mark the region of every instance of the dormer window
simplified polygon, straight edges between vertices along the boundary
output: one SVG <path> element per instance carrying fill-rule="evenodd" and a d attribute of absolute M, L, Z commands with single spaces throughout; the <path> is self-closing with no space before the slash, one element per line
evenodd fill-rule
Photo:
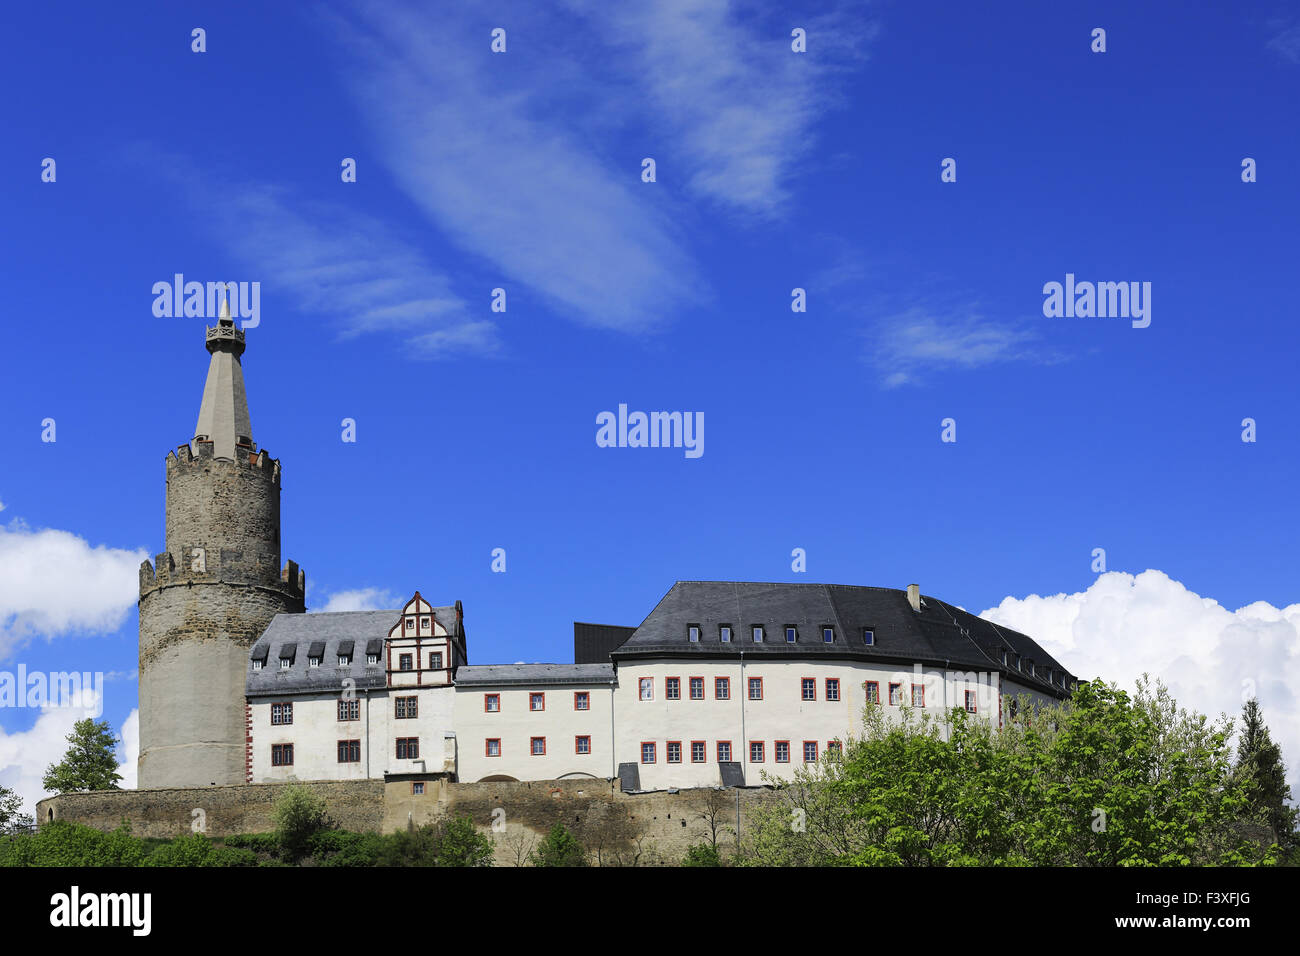
<path fill-rule="evenodd" d="M 284 658 L 280 658 L 280 669 L 289 669 L 292 663 L 290 659 Z"/>
<path fill-rule="evenodd" d="M 793 644 L 797 642 L 797 629 L 792 626 L 787 626 L 785 629 L 785 635 L 786 643 Z"/>
<path fill-rule="evenodd" d="M 350 655 L 339 655 L 337 659 L 339 667 L 344 667 L 350 666 Z"/>
<path fill-rule="evenodd" d="M 874 632 L 872 628 L 863 628 L 863 641 L 864 645 L 874 645 Z"/>
<path fill-rule="evenodd" d="M 259 659 L 252 661 L 252 669 L 255 671 L 260 671 L 263 666 L 263 661 Z"/>
<path fill-rule="evenodd" d="M 320 657 L 309 657 L 309 667 L 315 668 L 320 666 Z"/>
<path fill-rule="evenodd" d="M 754 643 L 763 643 L 764 630 L 762 626 L 752 626 L 752 638 Z"/>
<path fill-rule="evenodd" d="M 720 636 L 720 641 L 723 643 L 730 643 L 732 639 L 732 629 L 730 625 L 721 625 L 719 630 Z"/>
<path fill-rule="evenodd" d="M 700 627 L 697 625 L 688 625 L 688 640 L 692 643 L 698 643 L 700 638 Z"/>
<path fill-rule="evenodd" d="M 367 654 L 367 665 L 377 665 L 379 661 L 379 658 L 377 654 Z"/>
<path fill-rule="evenodd" d="M 830 627 L 823 627 L 823 642 L 829 644 L 834 642 L 834 630 Z"/>

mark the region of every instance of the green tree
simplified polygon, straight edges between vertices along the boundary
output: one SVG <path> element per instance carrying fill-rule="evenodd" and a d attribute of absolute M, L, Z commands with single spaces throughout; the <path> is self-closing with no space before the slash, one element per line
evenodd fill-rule
<path fill-rule="evenodd" d="M 1273 741 L 1256 699 L 1250 698 L 1243 707 L 1243 724 L 1238 744 L 1237 771 L 1240 776 L 1250 781 L 1250 805 L 1261 813 L 1271 832 L 1272 838 L 1283 852 L 1289 853 L 1297 849 L 1297 811 L 1287 805 L 1292 793 L 1286 781 L 1285 768 L 1280 746 Z"/>
<path fill-rule="evenodd" d="M 685 867 L 718 867 L 722 865 L 718 851 L 715 845 L 708 843 L 703 843 L 689 846 L 681 865 Z"/>
<path fill-rule="evenodd" d="M 493 865 L 494 847 L 492 841 L 475 827 L 468 815 L 441 819 L 433 823 L 391 834 L 386 839 L 386 845 L 378 859 L 379 866 L 399 866 L 480 867 Z"/>
<path fill-rule="evenodd" d="M 9 788 L 0 786 L 0 831 L 29 827 L 33 824 L 33 819 L 31 815 L 22 813 L 22 797 Z"/>
<path fill-rule="evenodd" d="M 288 860 L 296 860 L 306 852 L 313 837 L 322 831 L 334 829 L 327 814 L 324 800 L 300 785 L 288 785 L 275 799 L 273 813 L 275 836 L 283 854 Z"/>
<path fill-rule="evenodd" d="M 545 838 L 529 853 L 529 861 L 532 866 L 559 867 L 582 867 L 588 865 L 586 850 L 562 823 L 556 823 Z"/>
<path fill-rule="evenodd" d="M 71 745 L 60 763 L 49 765 L 41 783 L 45 790 L 58 793 L 120 789 L 117 785 L 121 778 L 117 771 L 115 750 L 118 740 L 107 721 L 95 722 L 91 717 L 75 722 L 73 732 L 65 738 Z"/>

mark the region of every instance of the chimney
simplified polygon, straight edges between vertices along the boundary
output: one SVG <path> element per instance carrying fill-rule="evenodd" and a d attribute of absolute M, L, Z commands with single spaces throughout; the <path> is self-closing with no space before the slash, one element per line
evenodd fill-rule
<path fill-rule="evenodd" d="M 919 613 L 921 608 L 921 602 L 919 589 L 919 585 L 915 584 L 909 584 L 907 588 L 907 595 L 908 601 L 914 612 Z"/>

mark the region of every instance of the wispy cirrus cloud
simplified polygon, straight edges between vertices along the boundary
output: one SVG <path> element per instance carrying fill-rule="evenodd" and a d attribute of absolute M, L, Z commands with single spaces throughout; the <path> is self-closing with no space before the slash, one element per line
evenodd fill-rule
<path fill-rule="evenodd" d="M 324 613 L 348 611 L 357 611 L 380 610 L 401 607 L 404 602 L 397 594 L 377 586 L 333 592 L 320 610 Z"/>
<path fill-rule="evenodd" d="M 972 369 L 1001 362 L 1046 360 L 1038 335 L 1026 326 L 990 321 L 974 307 L 936 312 L 918 305 L 901 312 L 881 318 L 869 333 L 868 359 L 886 373 L 882 383 L 888 388 L 922 382 L 927 374 L 955 368 Z"/>
<path fill-rule="evenodd" d="M 1267 44 L 1267 48 L 1278 54 L 1293 63 L 1300 63 L 1300 23 L 1291 20 L 1273 19 L 1268 22 L 1268 28 L 1274 34 Z"/>

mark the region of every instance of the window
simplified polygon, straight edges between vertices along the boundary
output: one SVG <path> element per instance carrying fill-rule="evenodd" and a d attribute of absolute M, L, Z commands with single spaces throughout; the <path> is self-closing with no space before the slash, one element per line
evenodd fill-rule
<path fill-rule="evenodd" d="M 430 625 L 430 618 L 426 617 L 422 617 L 420 621 L 421 627 L 425 629 L 429 629 Z"/>
<path fill-rule="evenodd" d="M 536 692 L 530 694 L 530 711 L 542 711 L 545 709 L 544 692 Z"/>
<path fill-rule="evenodd" d="M 977 691 L 967 690 L 964 693 L 965 710 L 969 713 L 977 713 Z"/>
<path fill-rule="evenodd" d="M 535 756 L 546 754 L 546 737 L 532 737 L 530 740 L 530 753 Z"/>
<path fill-rule="evenodd" d="M 842 754 L 842 746 L 839 740 L 829 741 L 826 747 L 827 754 L 833 753 L 837 755 Z"/>
<path fill-rule="evenodd" d="M 763 679 L 760 677 L 750 677 L 748 680 L 748 695 L 750 700 L 761 700 L 763 697 Z"/>
<path fill-rule="evenodd" d="M 720 741 L 716 743 L 717 757 L 718 762 L 730 762 L 732 759 L 731 741 Z"/>
<path fill-rule="evenodd" d="M 826 686 L 825 699 L 828 701 L 840 701 L 840 682 L 838 678 L 826 678 Z"/>
<path fill-rule="evenodd" d="M 834 642 L 834 630 L 830 627 L 823 627 L 823 642 L 829 644 Z"/>
<path fill-rule="evenodd" d="M 577 711 L 586 711 L 590 709 L 589 698 L 589 692 L 574 692 L 574 709 Z"/>
<path fill-rule="evenodd" d="M 774 758 L 776 763 L 788 763 L 790 759 L 789 746 L 789 741 L 778 740 L 774 742 Z"/>
<path fill-rule="evenodd" d="M 425 782 L 421 781 L 412 781 L 412 795 L 424 795 L 425 791 Z"/>
<path fill-rule="evenodd" d="M 367 654 L 367 665 L 370 666 L 377 665 L 379 662 L 379 658 L 378 654 Z"/>
<path fill-rule="evenodd" d="M 360 740 L 339 740 L 337 743 L 337 763 L 343 763 L 360 762 Z"/>
<path fill-rule="evenodd" d="M 581 755 L 591 754 L 591 739 L 589 735 L 575 736 L 575 753 Z"/>
<path fill-rule="evenodd" d="M 395 697 L 395 719 L 409 719 L 418 717 L 417 708 L 417 697 L 412 696 L 408 697 Z"/>
<path fill-rule="evenodd" d="M 751 741 L 749 746 L 750 752 L 749 758 L 751 763 L 758 763 L 764 761 L 764 743 L 757 741 Z"/>
<path fill-rule="evenodd" d="M 693 700 L 704 700 L 704 679 L 701 677 L 691 677 L 689 680 L 690 698 Z"/>
<path fill-rule="evenodd" d="M 360 716 L 360 701 L 355 698 L 350 699 L 342 699 L 338 701 L 338 721 L 346 721 L 359 720 Z"/>
<path fill-rule="evenodd" d="M 289 669 L 292 663 L 290 659 L 282 658 L 280 660 L 280 669 Z"/>
<path fill-rule="evenodd" d="M 410 616 L 405 619 L 405 626 L 411 629 L 415 629 L 416 624 L 416 620 L 414 616 Z"/>
<path fill-rule="evenodd" d="M 787 626 L 785 629 L 785 635 L 786 643 L 793 644 L 797 642 L 797 629 L 792 626 Z"/>
<path fill-rule="evenodd" d="M 434 670 L 441 670 L 443 667 L 443 656 L 442 652 L 431 652 L 429 656 L 429 669 Z"/>
<path fill-rule="evenodd" d="M 255 671 L 260 671 L 263 666 L 263 661 L 259 659 L 252 661 L 252 669 Z"/>
<path fill-rule="evenodd" d="M 639 698 L 644 701 L 653 699 L 653 678 L 647 677 L 639 678 Z"/>
<path fill-rule="evenodd" d="M 805 763 L 816 762 L 818 754 L 818 745 L 816 741 L 804 741 L 803 746 L 803 758 Z"/>
<path fill-rule="evenodd" d="M 674 700 L 680 699 L 680 677 L 667 677 L 665 680 L 665 699 Z"/>
<path fill-rule="evenodd" d="M 272 766 L 289 766 L 293 765 L 294 759 L 293 748 L 293 744 L 274 744 L 272 747 Z"/>
<path fill-rule="evenodd" d="M 1008 664 L 1008 656 L 1006 650 L 1002 650 L 1000 655 L 1001 659 L 1001 665 L 1006 668 Z"/>
<path fill-rule="evenodd" d="M 912 703 L 912 707 L 924 707 L 924 685 L 920 684 L 913 684 L 911 693 Z"/>
<path fill-rule="evenodd" d="M 697 625 L 690 625 L 688 628 L 688 638 L 689 642 L 695 643 L 699 642 L 700 636 L 700 627 Z"/>
<path fill-rule="evenodd" d="M 271 707 L 271 721 L 272 725 L 288 725 L 293 723 L 293 704 L 291 703 L 273 703 Z"/>
<path fill-rule="evenodd" d="M 691 758 L 693 763 L 702 763 L 706 761 L 706 742 L 702 741 L 692 741 L 691 746 Z"/>
<path fill-rule="evenodd" d="M 880 704 L 879 687 L 879 683 L 875 681 L 869 681 L 865 683 L 866 699 L 868 703 Z"/>
<path fill-rule="evenodd" d="M 350 666 L 350 655 L 339 655 L 337 659 L 337 666 L 344 667 Z"/>
<path fill-rule="evenodd" d="M 413 669 L 413 658 L 411 654 L 399 654 L 399 671 L 409 671 Z"/>
<path fill-rule="evenodd" d="M 752 634 L 753 642 L 758 643 L 763 642 L 764 631 L 762 626 L 752 626 Z"/>
<path fill-rule="evenodd" d="M 715 677 L 715 699 L 722 700 L 729 700 L 729 677 Z"/>
<path fill-rule="evenodd" d="M 901 706 L 901 684 L 897 683 L 889 683 L 889 706 Z"/>
<path fill-rule="evenodd" d="M 484 694 L 484 711 L 490 713 L 500 712 L 500 695 L 495 693 Z"/>
<path fill-rule="evenodd" d="M 801 695 L 803 700 L 808 701 L 816 700 L 816 682 L 814 678 L 801 678 Z"/>
<path fill-rule="evenodd" d="M 721 643 L 730 643 L 732 640 L 732 629 L 730 625 L 720 625 L 719 632 Z"/>
<path fill-rule="evenodd" d="M 402 760 L 414 760 L 419 758 L 419 742 L 418 737 L 409 737 L 407 738 L 397 738 L 396 743 L 397 759 Z"/>
<path fill-rule="evenodd" d="M 666 745 L 666 762 L 671 763 L 682 763 L 682 746 L 680 741 L 668 741 Z"/>
<path fill-rule="evenodd" d="M 656 744 L 653 742 L 643 742 L 641 745 L 641 764 L 652 764 L 656 762 Z"/>
<path fill-rule="evenodd" d="M 320 657 L 309 657 L 309 667 L 316 668 L 320 666 Z"/>
<path fill-rule="evenodd" d="M 871 628 L 863 628 L 863 643 L 866 645 L 874 645 L 874 630 Z"/>
<path fill-rule="evenodd" d="M 501 743 L 499 738 L 489 738 L 485 740 L 485 755 L 488 757 L 499 757 L 501 754 Z"/>

